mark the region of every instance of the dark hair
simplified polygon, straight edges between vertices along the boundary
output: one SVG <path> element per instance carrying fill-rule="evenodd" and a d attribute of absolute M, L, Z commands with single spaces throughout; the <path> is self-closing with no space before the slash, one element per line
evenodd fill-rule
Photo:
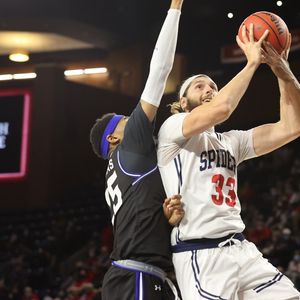
<path fill-rule="evenodd" d="M 101 118 L 96 120 L 95 124 L 93 126 L 90 131 L 90 142 L 92 146 L 92 148 L 95 154 L 99 157 L 105 159 L 101 156 L 100 151 L 100 146 L 101 140 L 107 125 L 108 125 L 109 122 L 115 114 L 116 113 L 106 113 L 108 114 L 104 114 Z"/>

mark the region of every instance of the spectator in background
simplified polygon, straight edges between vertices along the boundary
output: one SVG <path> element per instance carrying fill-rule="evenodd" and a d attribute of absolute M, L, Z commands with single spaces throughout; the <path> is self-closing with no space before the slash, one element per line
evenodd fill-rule
<path fill-rule="evenodd" d="M 22 300 L 40 300 L 39 295 L 34 292 L 30 286 L 26 286 L 24 289 L 23 296 L 22 295 Z"/>
<path fill-rule="evenodd" d="M 295 286 L 298 288 L 300 288 L 300 249 L 299 249 L 295 251 L 294 254 L 293 258 L 289 263 L 286 274 L 295 282 Z"/>
<path fill-rule="evenodd" d="M 7 287 L 6 286 L 4 277 L 0 277 L 0 299 L 3 300 L 8 300 L 9 298 L 9 292 Z"/>

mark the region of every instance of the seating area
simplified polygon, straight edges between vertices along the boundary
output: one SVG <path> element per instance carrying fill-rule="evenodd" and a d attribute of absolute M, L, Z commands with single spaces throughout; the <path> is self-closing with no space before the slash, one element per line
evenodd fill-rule
<path fill-rule="evenodd" d="M 87 200 L 56 205 L 53 209 L 28 211 L 24 212 L 1 214 L 0 219 L 1 224 L 0 234 L 1 238 L 0 245 L 0 300 L 13 299 L 80 299 L 79 295 L 86 292 L 90 297 L 84 299 L 93 299 L 100 287 L 103 275 L 110 263 L 109 258 L 112 241 L 112 233 L 107 212 L 98 199 L 89 199 Z"/>
<path fill-rule="evenodd" d="M 300 288 L 300 154 L 299 140 L 290 146 L 286 146 L 265 156 L 245 162 L 240 168 L 239 187 L 239 195 L 242 205 L 242 213 L 244 221 L 246 225 L 246 234 L 249 240 L 253 241 L 269 261 L 288 276 L 294 282 L 298 289 Z"/>
<path fill-rule="evenodd" d="M 102 192 L 89 197 L 87 193 L 80 199 L 58 204 L 51 208 L 47 209 L 7 212 L 0 212 L 0 300 L 101 300 L 101 285 L 103 277 L 110 264 L 109 254 L 112 246 L 112 233 L 108 211 Z M 242 204 L 242 214 L 246 227 L 245 233 L 248 239 L 254 242 L 263 253 L 276 267 L 287 275 L 300 290 L 300 166 L 299 145 L 295 143 L 265 156 L 245 162 L 239 168 L 239 197 Z"/>

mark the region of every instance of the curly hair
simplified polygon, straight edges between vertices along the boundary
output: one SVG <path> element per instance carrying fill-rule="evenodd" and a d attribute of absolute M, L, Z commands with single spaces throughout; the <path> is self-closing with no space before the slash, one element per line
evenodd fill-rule
<path fill-rule="evenodd" d="M 100 119 L 96 119 L 96 121 L 90 131 L 90 142 L 92 146 L 92 148 L 95 154 L 99 157 L 104 159 L 105 158 L 101 156 L 100 151 L 100 145 L 102 137 L 106 128 L 106 127 L 114 115 L 117 115 L 114 113 L 106 113 L 108 114 L 104 114 Z"/>

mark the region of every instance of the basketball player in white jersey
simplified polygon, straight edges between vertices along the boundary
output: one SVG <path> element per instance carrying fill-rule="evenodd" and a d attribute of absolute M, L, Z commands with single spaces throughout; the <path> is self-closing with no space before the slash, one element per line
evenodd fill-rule
<path fill-rule="evenodd" d="M 179 93 L 179 101 L 172 104 L 173 112 L 178 112 L 165 121 L 159 132 L 158 163 L 167 195 L 181 193 L 184 204 L 185 215 L 179 225 L 173 229 L 171 238 L 174 264 L 178 283 L 184 300 L 208 299 L 213 300 L 270 300 L 299 299 L 299 293 L 294 287 L 292 282 L 266 260 L 262 256 L 253 243 L 247 241 L 242 233 L 245 227 L 240 215 L 241 207 L 237 192 L 237 167 L 242 161 L 268 153 L 297 138 L 300 134 L 300 85 L 288 66 L 287 59 L 291 41 L 289 36 L 289 45 L 281 56 L 268 44 L 263 41 L 268 34 L 267 30 L 259 41 L 254 40 L 252 24 L 248 35 L 243 27 L 243 44 L 237 36 L 237 43 L 247 56 L 247 64 L 225 87 L 218 91 L 216 84 L 207 76 L 201 74 L 191 77 L 184 82 Z M 278 78 L 280 93 L 280 120 L 276 123 L 264 125 L 245 131 L 234 130 L 222 133 L 215 132 L 214 126 L 228 119 L 239 103 L 247 88 L 256 70 L 261 63 L 267 63 Z"/>

